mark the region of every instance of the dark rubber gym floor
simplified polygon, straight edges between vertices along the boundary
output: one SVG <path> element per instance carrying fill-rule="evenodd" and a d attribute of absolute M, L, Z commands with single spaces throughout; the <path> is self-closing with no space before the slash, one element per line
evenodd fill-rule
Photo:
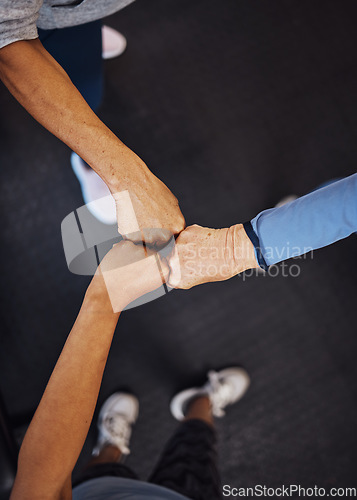
<path fill-rule="evenodd" d="M 100 116 L 177 195 L 188 224 L 222 227 L 247 220 L 291 192 L 301 195 L 332 178 L 348 176 L 357 169 L 357 124 L 356 1 L 324 0 L 243 1 L 239 0 L 139 0 L 106 22 L 125 34 L 129 43 L 122 57 L 105 63 L 106 93 Z M 252 383 L 247 395 L 218 422 L 220 465 L 223 483 L 240 486 L 295 484 L 326 487 L 356 486 L 357 436 L 357 392 L 356 263 L 357 236 L 352 237 L 288 264 L 299 264 L 301 273 L 293 278 L 280 267 L 273 269 L 276 276 L 238 277 L 226 282 L 201 286 L 189 291 L 175 291 L 156 301 L 124 313 L 120 319 L 103 382 L 99 403 L 118 388 L 131 388 L 141 400 L 141 413 L 132 438 L 132 453 L 127 461 L 145 479 L 176 424 L 169 412 L 169 401 L 177 390 L 203 381 L 206 370 L 240 364 L 249 371 Z M 69 165 L 69 149 L 37 124 L 1 86 L 0 92 L 1 232 L 2 239 L 0 388 L 14 426 L 30 421 L 79 308 L 89 278 L 69 273 L 63 253 L 60 227 L 63 217 L 83 204 L 79 185 Z M 88 457 L 96 435 L 93 425 L 79 463 L 83 464 Z"/>

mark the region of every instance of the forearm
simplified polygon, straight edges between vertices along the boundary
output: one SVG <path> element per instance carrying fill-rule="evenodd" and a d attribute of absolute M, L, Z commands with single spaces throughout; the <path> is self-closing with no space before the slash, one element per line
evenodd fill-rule
<path fill-rule="evenodd" d="M 122 311 L 130 302 L 162 285 L 168 275 L 168 268 L 162 260 L 158 271 L 158 255 L 150 251 L 144 252 L 142 248 L 130 242 L 123 241 L 114 246 L 103 259 L 88 289 L 81 309 L 52 374 L 40 403 L 27 432 L 19 454 L 18 471 L 11 500 L 67 500 L 70 496 L 69 479 L 86 437 L 93 415 L 101 383 L 102 377 L 119 314 L 113 312 L 112 304 L 108 292 L 115 295 L 115 306 L 117 311 Z M 150 255 L 145 258 L 145 252 Z"/>
<path fill-rule="evenodd" d="M 81 156 L 105 181 L 113 192 L 127 188 L 131 181 L 130 176 L 131 170 L 139 171 L 144 177 L 148 170 L 143 161 L 121 142 L 103 123 L 90 108 L 63 69 L 44 48 L 40 41 L 38 39 L 16 42 L 7 46 L 0 50 L 0 75 L 3 82 L 14 96 L 36 120 Z"/>
<path fill-rule="evenodd" d="M 106 292 L 103 279 L 99 276 L 95 276 L 87 292 L 78 316 L 49 381 L 38 408 L 27 432 L 20 451 L 18 473 L 12 495 L 13 499 L 26 499 L 25 491 L 29 493 L 28 498 L 53 498 L 71 473 L 85 440 L 93 415 L 109 350 L 119 315 L 112 312 L 112 308 Z"/>
<path fill-rule="evenodd" d="M 132 151 L 123 144 L 99 119 L 87 104 L 63 69 L 44 48 L 39 39 L 15 42 L 0 49 L 0 77 L 13 95 L 36 120 L 65 143 L 90 165 L 101 177 L 107 185 L 116 202 L 118 227 L 118 232 L 135 241 L 141 241 L 144 235 L 138 230 L 151 229 L 144 234 L 147 245 L 160 246 L 167 242 L 172 234 L 179 234 L 185 226 L 185 221 L 176 198 L 162 181 L 152 174 L 144 162 Z M 125 197 L 125 204 L 121 196 L 122 191 L 128 191 L 131 198 Z M 131 212 L 135 217 L 128 216 Z"/>
<path fill-rule="evenodd" d="M 259 240 L 259 247 L 268 266 L 287 259 L 331 244 L 357 231 L 357 173 L 351 176 L 324 187 L 283 206 L 263 211 L 251 221 L 252 227 Z"/>

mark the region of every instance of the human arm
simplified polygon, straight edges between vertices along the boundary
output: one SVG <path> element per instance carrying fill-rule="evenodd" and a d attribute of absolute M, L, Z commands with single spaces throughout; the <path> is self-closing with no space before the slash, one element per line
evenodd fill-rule
<path fill-rule="evenodd" d="M 155 176 L 150 171 L 143 161 L 111 132 L 89 107 L 64 70 L 44 48 L 38 39 L 16 41 L 0 49 L 0 78 L 14 96 L 36 120 L 81 156 L 105 181 L 113 195 L 128 189 L 140 228 L 166 229 L 168 233 L 177 234 L 184 228 L 185 223 L 176 198 L 166 186 Z M 118 229 L 123 235 L 125 223 L 125 210 L 118 210 Z M 165 241 L 169 238 L 165 232 L 159 231 L 151 232 L 151 237 Z M 147 243 L 155 243 L 150 239 Z"/>
<path fill-rule="evenodd" d="M 175 288 L 188 289 L 200 284 L 226 280 L 248 269 L 260 267 L 255 258 L 254 247 L 247 235 L 242 224 L 238 224 L 227 228 L 215 229 L 192 225 L 185 229 L 177 238 L 175 250 L 168 260 L 170 268 L 169 285 Z"/>
<path fill-rule="evenodd" d="M 325 186 L 282 206 L 266 210 L 258 214 L 251 222 L 252 227 L 259 240 L 261 252 L 268 266 L 290 258 L 304 254 L 309 251 L 324 247 L 344 238 L 357 231 L 357 174 L 355 174 Z"/>
<path fill-rule="evenodd" d="M 177 239 L 176 252 L 170 259 L 170 271 L 169 285 L 179 288 L 190 288 L 198 284 L 227 279 L 245 270 L 256 267 L 267 269 L 269 265 L 285 260 L 328 245 L 357 231 L 357 173 L 351 176 L 319 189 L 283 206 L 263 211 L 248 223 L 225 229 L 215 230 L 192 226 L 183 231 Z"/>
<path fill-rule="evenodd" d="M 99 270 L 88 287 L 81 309 L 56 365 L 22 444 L 18 462 L 18 471 L 11 497 L 12 500 L 66 500 L 71 498 L 71 489 L 70 476 L 86 437 L 94 411 L 103 373 L 119 314 L 114 313 L 107 290 L 108 276 L 112 274 L 117 283 L 118 292 L 115 297 L 117 309 L 121 310 L 129 303 L 141 295 L 157 288 L 162 285 L 162 279 L 156 268 L 156 257 L 142 259 L 141 250 L 130 242 L 121 242 L 112 249 L 104 259 Z M 129 276 L 123 264 L 129 259 L 135 266 Z M 162 263 L 163 275 L 167 275 L 166 266 Z"/>

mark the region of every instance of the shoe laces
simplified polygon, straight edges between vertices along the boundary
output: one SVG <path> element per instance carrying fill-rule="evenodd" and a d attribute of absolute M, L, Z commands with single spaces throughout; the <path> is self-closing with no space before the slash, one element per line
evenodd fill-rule
<path fill-rule="evenodd" d="M 220 377 L 218 373 L 214 371 L 210 371 L 208 374 L 208 390 L 210 399 L 212 406 L 212 412 L 214 416 L 219 417 L 223 417 L 225 414 L 224 408 L 232 401 L 232 391 L 230 386 L 225 379 Z"/>
<path fill-rule="evenodd" d="M 118 413 L 110 413 L 106 415 L 103 421 L 103 425 L 106 431 L 108 443 L 110 440 L 121 449 L 122 453 L 129 453 L 128 444 L 130 437 L 131 429 L 130 425 L 127 421 L 124 416 Z"/>

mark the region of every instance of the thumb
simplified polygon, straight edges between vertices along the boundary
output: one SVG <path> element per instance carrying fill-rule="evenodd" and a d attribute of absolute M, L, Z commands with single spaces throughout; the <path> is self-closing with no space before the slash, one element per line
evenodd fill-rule
<path fill-rule="evenodd" d="M 165 257 L 164 257 L 158 252 L 157 252 L 151 248 L 146 248 L 147 254 L 148 257 L 153 256 L 155 256 L 157 266 L 159 269 L 162 281 L 163 285 L 164 284 L 168 283 L 169 273 L 170 275 L 170 269 L 167 261 Z"/>
<path fill-rule="evenodd" d="M 181 274 L 180 261 L 178 251 L 176 246 L 174 250 L 171 255 L 167 258 L 167 262 L 169 267 L 170 273 L 168 279 L 168 285 L 173 288 L 177 288 L 179 284 L 181 281 Z"/>
<path fill-rule="evenodd" d="M 118 232 L 123 235 L 140 232 L 140 228 L 137 220 L 132 201 L 128 190 L 124 190 L 126 191 L 117 192 L 112 195 L 115 201 L 117 214 L 118 226 Z"/>

